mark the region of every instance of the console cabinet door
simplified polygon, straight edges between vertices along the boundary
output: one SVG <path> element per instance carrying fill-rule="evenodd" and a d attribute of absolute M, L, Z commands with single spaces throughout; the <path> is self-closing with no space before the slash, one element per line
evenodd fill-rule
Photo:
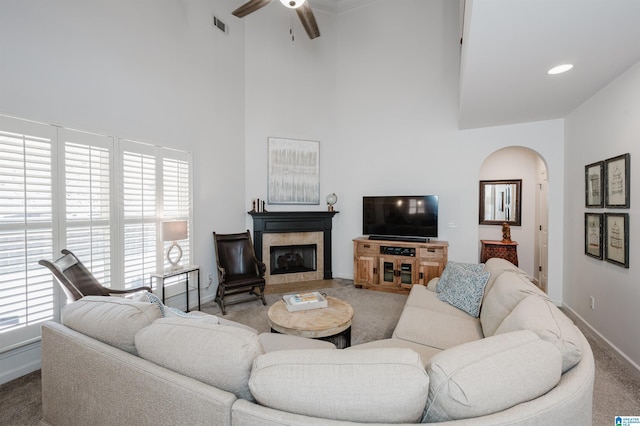
<path fill-rule="evenodd" d="M 380 256 L 380 285 L 395 288 L 399 288 L 410 289 L 412 285 L 416 283 L 416 268 L 415 261 L 411 258 L 402 258 L 388 257 Z"/>
<path fill-rule="evenodd" d="M 359 256 L 356 260 L 355 280 L 357 283 L 370 285 L 377 284 L 377 277 L 378 273 L 377 266 L 377 257 L 369 256 Z"/>
<path fill-rule="evenodd" d="M 417 283 L 421 284 L 426 286 L 432 278 L 439 277 L 442 271 L 442 263 L 437 261 L 420 260 L 418 267 L 418 276 Z"/>

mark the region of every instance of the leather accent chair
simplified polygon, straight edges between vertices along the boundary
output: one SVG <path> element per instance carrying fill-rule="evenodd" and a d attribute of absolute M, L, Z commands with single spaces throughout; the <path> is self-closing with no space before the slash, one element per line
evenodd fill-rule
<path fill-rule="evenodd" d="M 151 287 L 145 286 L 137 287 L 132 289 L 120 290 L 104 287 L 77 257 L 70 250 L 62 249 L 63 256 L 54 261 L 44 260 L 40 260 L 38 263 L 48 268 L 65 293 L 68 303 L 78 300 L 85 296 L 105 296 L 130 294 L 144 290 L 151 291 Z"/>
<path fill-rule="evenodd" d="M 216 259 L 219 282 L 215 299 L 221 310 L 223 315 L 226 315 L 226 305 L 240 303 L 260 299 L 265 306 L 267 304 L 264 297 L 266 265 L 257 259 L 249 230 L 245 232 L 232 234 L 221 234 L 213 232 Z M 249 297 L 227 299 L 227 296 L 248 292 Z"/>

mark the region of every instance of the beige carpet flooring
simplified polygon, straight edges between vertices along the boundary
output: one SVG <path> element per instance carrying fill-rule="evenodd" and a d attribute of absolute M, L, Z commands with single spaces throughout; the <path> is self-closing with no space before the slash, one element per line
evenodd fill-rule
<path fill-rule="evenodd" d="M 390 337 L 401 312 L 406 296 L 356 289 L 350 280 L 332 280 L 308 283 L 301 286 L 279 286 L 275 289 L 269 289 L 267 297 L 268 306 L 264 306 L 258 301 L 229 306 L 226 318 L 247 324 L 262 332 L 270 330 L 266 318 L 267 308 L 282 296 L 276 292 L 290 292 L 317 289 L 329 295 L 346 300 L 354 307 L 355 314 L 352 330 L 352 345 L 382 338 Z M 603 344 L 592 336 L 588 330 L 583 330 L 591 345 L 596 361 L 596 371 L 593 404 L 593 425 L 600 426 L 615 425 L 614 418 L 619 415 L 640 416 L 640 373 L 623 362 Z M 25 426 L 37 426 L 41 415 L 40 371 L 36 371 L 18 379 L 0 386 L 0 425 Z M 202 310 L 214 314 L 220 314 L 218 307 L 212 303 L 203 304 Z"/>

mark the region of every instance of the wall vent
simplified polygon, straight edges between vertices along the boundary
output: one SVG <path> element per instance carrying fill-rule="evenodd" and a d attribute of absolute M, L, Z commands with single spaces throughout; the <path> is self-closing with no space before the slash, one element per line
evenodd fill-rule
<path fill-rule="evenodd" d="M 222 31 L 222 32 L 227 33 L 227 25 L 218 18 L 215 15 L 213 18 L 213 25 Z"/>

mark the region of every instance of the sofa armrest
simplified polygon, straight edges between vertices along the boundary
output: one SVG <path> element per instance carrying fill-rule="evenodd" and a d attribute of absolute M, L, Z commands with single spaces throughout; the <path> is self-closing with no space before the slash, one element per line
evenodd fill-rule
<path fill-rule="evenodd" d="M 60 425 L 103 424 L 210 424 L 212 418 L 221 425 L 231 426 L 231 406 L 237 398 L 232 394 L 167 369 L 94 339 L 50 320 L 42 325 L 42 424 Z"/>

